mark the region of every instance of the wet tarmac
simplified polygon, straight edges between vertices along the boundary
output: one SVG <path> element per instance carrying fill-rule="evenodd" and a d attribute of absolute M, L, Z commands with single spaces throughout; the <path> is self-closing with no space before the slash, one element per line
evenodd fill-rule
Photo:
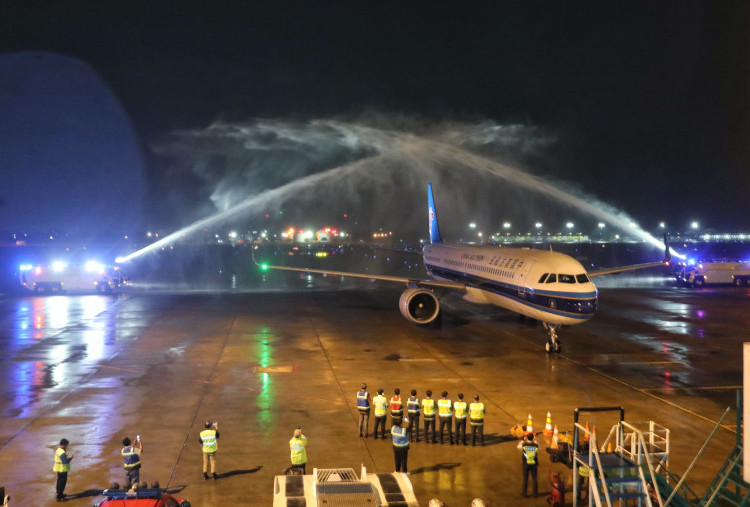
<path fill-rule="evenodd" d="M 435 496 L 449 506 L 466 506 L 477 496 L 491 505 L 546 505 L 548 470 L 560 471 L 570 486 L 571 470 L 541 454 L 539 498 L 521 498 L 521 462 L 510 428 L 532 413 L 536 431 L 543 430 L 547 411 L 561 431 L 572 430 L 575 407 L 623 406 L 627 421 L 655 421 L 671 430 L 670 470 L 682 475 L 727 406 L 734 404 L 742 378 L 742 343 L 748 336 L 750 290 L 729 288 L 685 289 L 662 279 L 637 279 L 625 288 L 600 287 L 600 311 L 589 323 L 562 329 L 563 354 L 544 354 L 544 330 L 499 309 L 470 305 L 453 298 L 444 299 L 445 316 L 440 328 L 421 328 L 404 321 L 397 309 L 399 288 L 361 283 L 345 289 L 333 282 L 301 283 L 299 289 L 233 293 L 143 291 L 113 296 L 71 295 L 41 297 L 0 297 L 0 379 L 0 480 L 17 506 L 54 504 L 53 452 L 61 437 L 69 438 L 74 455 L 66 493 L 73 497 L 66 505 L 93 505 L 97 491 L 123 479 L 121 438 L 141 434 L 144 442 L 142 481 L 155 481 L 189 499 L 194 506 L 271 505 L 273 477 L 289 465 L 288 441 L 294 428 L 301 425 L 308 438 L 308 468 L 348 467 L 382 473 L 394 471 L 391 442 L 357 437 L 355 393 L 364 380 L 372 393 L 381 386 L 389 396 L 393 389 L 441 392 L 478 394 L 487 406 L 486 445 L 473 447 L 412 443 L 409 459 L 412 483 L 422 506 Z M 695 492 L 702 493 L 734 444 L 736 415 L 733 410 L 687 481 Z M 219 420 L 218 481 L 202 481 L 198 434 L 205 419 Z M 604 436 L 616 419 L 615 412 L 584 415 Z"/>

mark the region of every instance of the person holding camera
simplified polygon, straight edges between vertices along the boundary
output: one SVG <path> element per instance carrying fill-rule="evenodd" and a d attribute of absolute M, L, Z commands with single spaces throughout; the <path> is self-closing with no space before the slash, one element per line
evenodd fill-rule
<path fill-rule="evenodd" d="M 203 457 L 203 476 L 204 480 L 210 479 L 208 473 L 210 468 L 211 477 L 217 480 L 215 457 L 218 447 L 218 440 L 219 436 L 218 425 L 216 421 L 211 421 L 207 420 L 204 424 L 205 428 L 200 434 L 199 440 L 202 445 Z"/>
<path fill-rule="evenodd" d="M 291 463 L 291 469 L 294 473 L 304 475 L 306 474 L 306 464 L 307 460 L 306 451 L 307 438 L 302 432 L 300 426 L 294 430 L 293 437 L 289 440 Z"/>
<path fill-rule="evenodd" d="M 126 473 L 126 477 L 127 489 L 130 489 L 134 484 L 137 488 L 139 481 L 139 476 L 141 465 L 141 461 L 140 456 L 143 450 L 143 445 L 139 434 L 136 438 L 136 442 L 133 446 L 130 437 L 126 437 L 122 440 L 123 448 L 121 454 L 124 460 L 124 466 Z"/>

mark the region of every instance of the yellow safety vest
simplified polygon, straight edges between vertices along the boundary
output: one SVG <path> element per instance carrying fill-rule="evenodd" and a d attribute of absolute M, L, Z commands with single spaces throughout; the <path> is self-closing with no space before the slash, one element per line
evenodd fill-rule
<path fill-rule="evenodd" d="M 61 457 L 64 453 L 65 455 L 67 451 L 61 448 L 57 448 L 55 452 L 53 471 L 61 473 L 70 471 L 70 466 L 69 462 L 67 463 L 63 463 Z"/>
<path fill-rule="evenodd" d="M 450 400 L 446 399 L 439 399 L 438 402 L 438 410 L 439 416 L 443 417 L 447 417 L 451 416 L 452 408 L 452 404 Z"/>
<path fill-rule="evenodd" d="M 292 465 L 303 465 L 307 463 L 306 454 L 306 446 L 307 440 L 306 436 L 302 435 L 301 437 L 293 437 L 289 442 L 291 453 L 291 461 Z"/>
<path fill-rule="evenodd" d="M 133 446 L 124 447 L 121 452 L 124 459 L 124 469 L 133 469 L 141 466 L 140 458 L 139 454 Z"/>
<path fill-rule="evenodd" d="M 375 407 L 375 412 L 374 410 L 375 417 L 385 416 L 387 412 L 387 400 L 385 396 L 381 395 L 378 395 L 373 398 L 373 402 Z"/>
<path fill-rule="evenodd" d="M 453 404 L 454 412 L 456 419 L 465 419 L 467 414 L 467 403 L 462 401 L 457 401 Z"/>
<path fill-rule="evenodd" d="M 422 405 L 424 412 L 425 417 L 434 417 L 435 413 L 435 403 L 433 399 L 429 398 L 422 399 Z"/>
<path fill-rule="evenodd" d="M 200 437 L 203 443 L 203 449 L 202 447 L 204 453 L 213 453 L 217 452 L 218 448 L 218 442 L 216 436 L 216 430 L 206 429 L 200 433 Z"/>
<path fill-rule="evenodd" d="M 482 402 L 475 402 L 470 404 L 469 410 L 472 424 L 482 424 L 486 410 Z"/>
<path fill-rule="evenodd" d="M 588 477 L 589 475 L 589 467 L 588 467 L 584 465 L 579 465 L 578 470 L 579 476 L 584 477 Z"/>

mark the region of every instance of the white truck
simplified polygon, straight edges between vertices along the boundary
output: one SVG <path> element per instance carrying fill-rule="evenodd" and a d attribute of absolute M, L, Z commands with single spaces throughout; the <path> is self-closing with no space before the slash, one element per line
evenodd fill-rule
<path fill-rule="evenodd" d="M 730 284 L 736 286 L 746 286 L 750 284 L 750 262 L 701 262 L 694 265 L 687 265 L 679 272 L 677 276 L 686 286 L 693 287 L 701 287 L 708 284 Z"/>

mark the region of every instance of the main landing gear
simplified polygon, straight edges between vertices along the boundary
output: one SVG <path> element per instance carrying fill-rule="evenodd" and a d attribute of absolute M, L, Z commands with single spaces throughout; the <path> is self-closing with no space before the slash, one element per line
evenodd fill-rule
<path fill-rule="evenodd" d="M 551 352 L 560 353 L 561 351 L 561 343 L 557 335 L 557 331 L 561 324 L 552 324 L 545 322 L 543 324 L 545 329 L 548 333 L 548 339 L 545 344 L 545 348 L 546 352 L 551 353 Z"/>

